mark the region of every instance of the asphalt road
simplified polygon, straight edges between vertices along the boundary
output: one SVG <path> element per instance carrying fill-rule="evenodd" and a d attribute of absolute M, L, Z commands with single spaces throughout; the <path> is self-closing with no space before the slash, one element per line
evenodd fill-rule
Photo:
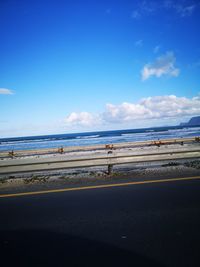
<path fill-rule="evenodd" d="M 200 179 L 192 180 L 130 185 L 128 186 L 82 190 L 36 195 L 0 198 L 0 263 L 2 267 L 11 266 L 36 266 L 144 266 L 200 266 Z"/>

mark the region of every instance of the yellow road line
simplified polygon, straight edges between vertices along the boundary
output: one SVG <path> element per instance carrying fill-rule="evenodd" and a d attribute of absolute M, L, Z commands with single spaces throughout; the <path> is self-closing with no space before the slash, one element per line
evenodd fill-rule
<path fill-rule="evenodd" d="M 194 177 L 175 178 L 164 179 L 152 180 L 150 180 L 134 182 L 121 183 L 113 184 L 108 184 L 93 186 L 78 187 L 72 188 L 57 189 L 49 190 L 38 191 L 28 192 L 17 193 L 9 194 L 4 194 L 0 195 L 0 198 L 15 197 L 32 195 L 36 195 L 52 193 L 57 193 L 71 191 L 87 190 L 92 189 L 108 188 L 113 187 L 117 187 L 133 185 L 147 184 L 156 183 L 164 183 L 169 182 L 182 181 L 195 180 L 200 179 L 200 176 L 196 176 Z"/>

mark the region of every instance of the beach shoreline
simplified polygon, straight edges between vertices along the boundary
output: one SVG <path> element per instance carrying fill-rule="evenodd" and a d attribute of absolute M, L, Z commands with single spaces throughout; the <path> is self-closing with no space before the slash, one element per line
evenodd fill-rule
<path fill-rule="evenodd" d="M 200 147 L 200 141 L 198 136 L 193 138 L 184 138 L 170 139 L 152 140 L 137 142 L 127 142 L 112 144 L 114 143 L 107 144 L 83 146 L 61 147 L 49 149 L 20 150 L 18 151 L 10 150 L 12 151 L 0 151 L 0 160 L 6 160 L 19 158 L 25 159 L 29 157 L 37 158 L 40 157 L 56 157 L 63 156 L 61 157 L 67 156 L 67 157 L 83 155 L 91 154 L 92 155 L 96 155 L 100 154 L 103 155 L 107 154 L 109 150 L 111 150 L 118 153 L 123 152 L 127 153 L 130 152 L 140 153 L 142 151 L 156 151 L 169 150 L 175 151 L 180 148 L 185 149 L 191 149 L 196 147 Z"/>

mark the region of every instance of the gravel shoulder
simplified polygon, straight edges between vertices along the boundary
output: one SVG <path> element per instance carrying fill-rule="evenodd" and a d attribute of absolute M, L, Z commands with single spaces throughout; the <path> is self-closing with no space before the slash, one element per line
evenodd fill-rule
<path fill-rule="evenodd" d="M 200 160 L 194 159 L 196 160 L 186 160 L 166 162 L 147 163 L 139 164 L 125 164 L 127 165 L 114 166 L 111 176 L 107 174 L 107 167 L 97 167 L 67 170 L 58 171 L 42 173 L 26 174 L 21 174 L 5 177 L 0 179 L 0 194 L 31 191 L 48 190 L 53 189 L 66 188 L 85 186 L 106 184 L 126 182 L 159 179 L 187 177 L 200 176 Z"/>

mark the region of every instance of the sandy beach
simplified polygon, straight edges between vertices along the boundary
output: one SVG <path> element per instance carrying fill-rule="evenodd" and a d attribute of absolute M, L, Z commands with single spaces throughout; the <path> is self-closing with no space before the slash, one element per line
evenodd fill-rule
<path fill-rule="evenodd" d="M 103 145 L 84 146 L 64 147 L 59 147 L 56 149 L 43 149 L 33 150 L 13 151 L 13 155 L 13 157 L 11 153 L 12 151 L 0 152 L 0 161 L 4 161 L 16 159 L 39 158 L 56 158 L 54 159 L 64 158 L 71 159 L 76 158 L 100 156 L 106 156 L 111 149 L 113 155 L 127 154 L 138 155 L 146 153 L 168 152 L 173 152 L 181 150 L 182 151 L 200 149 L 200 141 L 196 142 L 194 138 L 180 139 L 168 139 L 156 141 L 150 141 L 152 140 L 141 142 L 127 142 L 115 144 Z"/>

